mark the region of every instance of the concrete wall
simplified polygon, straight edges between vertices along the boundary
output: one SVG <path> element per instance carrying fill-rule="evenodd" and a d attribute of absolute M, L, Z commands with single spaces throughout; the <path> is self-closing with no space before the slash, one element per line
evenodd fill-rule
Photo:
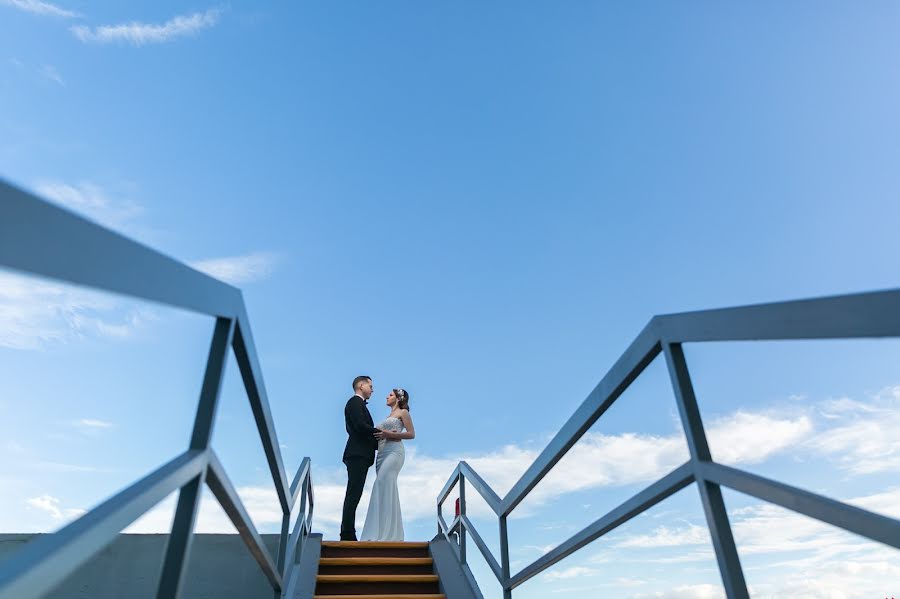
<path fill-rule="evenodd" d="M 52 599 L 155 599 L 160 569 L 168 535 L 120 535 L 118 539 L 89 561 L 46 597 Z M 272 598 L 272 588 L 238 534 L 196 534 L 194 538 L 188 566 L 184 599 L 219 599 Z M 36 536 L 27 534 L 0 534 L 0 561 L 5 558 Z M 278 535 L 262 535 L 274 561 L 277 556 Z"/>

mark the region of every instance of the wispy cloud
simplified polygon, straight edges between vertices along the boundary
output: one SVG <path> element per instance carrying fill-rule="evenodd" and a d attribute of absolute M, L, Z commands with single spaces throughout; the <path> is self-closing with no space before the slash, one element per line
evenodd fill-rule
<path fill-rule="evenodd" d="M 34 468 L 53 472 L 64 473 L 110 473 L 115 471 L 111 469 L 85 465 L 72 464 L 57 462 L 44 461 L 42 462 L 37 462 L 33 464 Z"/>
<path fill-rule="evenodd" d="M 23 11 L 42 16 L 47 16 L 65 18 L 70 18 L 79 17 L 78 13 L 41 0 L 0 0 L 0 5 L 9 6 Z"/>
<path fill-rule="evenodd" d="M 40 349 L 50 344 L 67 342 L 87 337 L 120 339 L 129 337 L 136 330 L 157 318 L 149 309 L 127 309 L 117 300 L 109 296 L 64 285 L 7 273 L 0 272 L 0 346 L 15 349 Z"/>
<path fill-rule="evenodd" d="M 98 430 L 113 428 L 113 423 L 102 420 L 85 418 L 74 421 L 73 425 L 81 429 Z"/>
<path fill-rule="evenodd" d="M 278 260 L 278 255 L 266 252 L 257 252 L 241 256 L 226 257 L 196 261 L 191 263 L 194 268 L 221 280 L 234 285 L 240 285 L 264 279 L 271 275 Z"/>
<path fill-rule="evenodd" d="M 870 596 L 883 596 L 883 582 L 900 580 L 900 567 L 896 563 L 895 550 L 865 540 L 815 520 L 771 504 L 760 503 L 733 510 L 729 514 L 735 538 L 754 596 L 773 597 L 829 597 L 842 598 Z M 650 569 L 663 565 L 716 563 L 706 525 L 687 524 L 676 528 L 659 527 L 647 534 L 628 535 L 615 544 L 617 560 L 644 564 Z M 900 487 L 878 493 L 845 499 L 848 503 L 895 517 L 900 516 Z M 690 585 L 695 591 L 686 594 L 678 590 L 634 595 L 634 599 L 656 597 L 724 597 L 720 587 L 713 585 Z M 602 565 L 605 560 L 588 560 L 590 569 Z M 656 551 L 665 547 L 675 551 L 662 556 Z M 606 570 L 601 573 L 607 577 L 611 573 Z"/>
<path fill-rule="evenodd" d="M 706 545 L 710 543 L 709 531 L 706 527 L 689 524 L 685 527 L 675 529 L 664 526 L 658 527 L 648 534 L 631 536 L 618 543 L 617 546 L 626 548 L 631 547 L 647 548 L 680 546 L 689 545 Z"/>
<path fill-rule="evenodd" d="M 721 587 L 710 584 L 698 584 L 694 585 L 678 585 L 667 591 L 632 595 L 630 599 L 715 599 L 724 598 L 725 595 Z"/>
<path fill-rule="evenodd" d="M 161 24 L 134 22 L 112 25 L 102 25 L 93 28 L 81 25 L 71 27 L 72 33 L 83 42 L 104 43 L 116 43 L 123 42 L 138 46 L 168 42 L 178 38 L 194 35 L 200 31 L 214 26 L 218 22 L 222 11 L 217 8 L 212 8 L 202 12 L 177 16 Z"/>
<path fill-rule="evenodd" d="M 121 194 L 112 194 L 98 184 L 88 181 L 73 184 L 57 181 L 45 180 L 38 182 L 35 186 L 35 191 L 45 198 L 81 214 L 103 225 L 114 228 L 120 228 L 132 221 L 143 212 L 143 207 L 135 201 L 117 196 Z"/>
<path fill-rule="evenodd" d="M 20 455 L 26 453 L 25 447 L 13 440 L 8 440 L 6 446 L 6 448 L 9 453 Z"/>
<path fill-rule="evenodd" d="M 129 305 L 113 296 L 40 279 L 0 272 L 0 346 L 16 349 L 40 349 L 49 344 L 66 342 L 87 337 L 113 339 L 126 339 L 148 322 L 156 321 L 156 314 L 149 307 Z M 88 181 L 72 184 L 51 180 L 40 181 L 34 186 L 37 193 L 49 200 L 110 228 L 119 229 L 130 228 L 143 210 L 139 203 L 109 192 L 99 185 Z"/>
<path fill-rule="evenodd" d="M 46 79 L 51 81 L 65 88 L 65 83 L 61 76 L 55 67 L 48 65 L 44 65 L 40 71 L 41 75 Z"/>
<path fill-rule="evenodd" d="M 30 507 L 39 510 L 48 514 L 55 520 L 71 519 L 79 516 L 85 513 L 85 509 L 75 508 L 62 509 L 58 498 L 48 495 L 42 495 L 37 497 L 30 498 L 25 502 Z"/>
<path fill-rule="evenodd" d="M 854 474 L 868 474 L 900 471 L 900 438 L 896 435 L 900 427 L 900 386 L 892 386 L 877 393 L 868 403 L 845 398 L 825 402 L 821 408 L 822 416 L 840 424 L 829 429 L 808 442 L 807 446 L 815 451 L 834 457 L 842 468 Z"/>
<path fill-rule="evenodd" d="M 600 570 L 581 566 L 572 567 L 557 571 L 552 571 L 544 575 L 543 579 L 547 581 L 553 581 L 570 579 L 575 578 L 579 578 L 596 575 L 601 572 Z"/>

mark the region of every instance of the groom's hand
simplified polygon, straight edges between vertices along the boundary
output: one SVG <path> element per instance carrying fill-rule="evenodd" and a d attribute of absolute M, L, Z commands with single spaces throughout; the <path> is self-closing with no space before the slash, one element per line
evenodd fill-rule
<path fill-rule="evenodd" d="M 384 434 L 384 431 L 376 428 L 376 431 L 373 433 L 376 439 L 381 440 L 386 438 Z"/>

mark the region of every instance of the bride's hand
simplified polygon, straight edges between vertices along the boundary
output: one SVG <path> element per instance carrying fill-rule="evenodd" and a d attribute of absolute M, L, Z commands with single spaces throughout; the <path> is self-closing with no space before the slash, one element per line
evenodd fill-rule
<path fill-rule="evenodd" d="M 375 438 L 379 440 L 386 439 L 385 431 L 384 431 L 380 429 L 376 429 L 376 431 L 374 434 Z"/>

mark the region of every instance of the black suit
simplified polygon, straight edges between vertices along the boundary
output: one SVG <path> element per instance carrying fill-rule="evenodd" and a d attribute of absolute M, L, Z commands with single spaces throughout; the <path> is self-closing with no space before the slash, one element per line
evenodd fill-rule
<path fill-rule="evenodd" d="M 374 463 L 377 443 L 373 421 L 364 401 L 360 396 L 355 395 L 348 400 L 344 410 L 346 428 L 348 437 L 343 456 L 343 461 L 347 467 L 348 481 L 344 501 L 340 536 L 341 540 L 356 540 L 355 523 L 356 512 L 362 493 L 369 467 Z"/>

